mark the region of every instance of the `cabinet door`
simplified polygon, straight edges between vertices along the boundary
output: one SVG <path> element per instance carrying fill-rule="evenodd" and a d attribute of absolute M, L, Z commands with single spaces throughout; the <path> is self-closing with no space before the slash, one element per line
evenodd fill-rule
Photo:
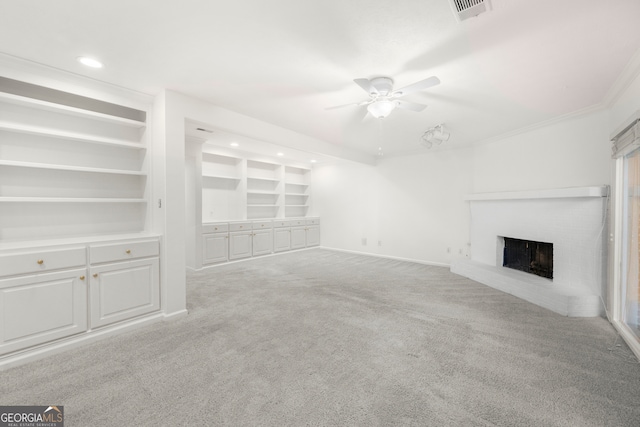
<path fill-rule="evenodd" d="M 287 227 L 288 228 L 278 228 L 274 229 L 274 252 L 286 251 L 291 249 L 291 229 Z"/>
<path fill-rule="evenodd" d="M 297 249 L 306 247 L 306 227 L 303 226 L 299 227 L 291 227 L 291 249 Z"/>
<path fill-rule="evenodd" d="M 320 240 L 319 227 L 317 226 L 308 226 L 307 228 L 306 241 L 306 246 L 308 247 L 312 246 L 316 246 L 320 244 Z"/>
<path fill-rule="evenodd" d="M 0 280 L 0 354 L 14 351 L 86 331 L 87 327 L 87 288 L 86 269 L 76 269 L 67 271 Z"/>
<path fill-rule="evenodd" d="M 202 244 L 203 252 L 203 264 L 209 264 L 222 262 L 226 262 L 228 259 L 228 233 L 215 233 L 213 234 L 205 234 L 202 236 L 203 240 Z"/>
<path fill-rule="evenodd" d="M 252 231 L 243 231 L 241 232 L 233 232 L 229 233 L 229 259 L 239 259 L 252 256 Z"/>
<path fill-rule="evenodd" d="M 159 258 L 148 259 L 136 260 L 91 267 L 90 305 L 91 309 L 91 328 L 102 326 L 159 310 Z"/>
<path fill-rule="evenodd" d="M 273 252 L 273 246 L 272 229 L 266 230 L 255 230 L 253 233 L 253 256 L 258 255 L 269 254 Z"/>

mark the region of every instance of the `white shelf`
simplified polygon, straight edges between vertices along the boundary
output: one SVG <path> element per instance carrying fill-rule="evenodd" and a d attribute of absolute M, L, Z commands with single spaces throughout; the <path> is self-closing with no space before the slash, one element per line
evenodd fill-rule
<path fill-rule="evenodd" d="M 4 160 L 0 160 L 0 166 L 6 166 L 28 168 L 40 169 L 57 170 L 79 172 L 84 172 L 108 174 L 130 175 L 135 176 L 146 176 L 146 173 L 139 171 L 131 171 L 115 169 L 109 169 L 88 167 L 72 166 L 49 164 Z"/>
<path fill-rule="evenodd" d="M 285 207 L 298 208 L 307 208 L 310 206 L 306 205 L 300 205 L 289 204 L 285 205 Z"/>
<path fill-rule="evenodd" d="M 308 187 L 309 185 L 309 184 L 294 182 L 287 181 L 286 183 L 285 181 L 285 185 L 291 185 L 303 187 Z"/>
<path fill-rule="evenodd" d="M 124 147 L 139 150 L 146 150 L 146 147 L 140 144 L 113 138 L 109 138 L 73 132 L 64 131 L 32 125 L 24 125 L 6 122 L 0 122 L 0 130 L 34 135 L 51 137 L 68 140 L 78 141 L 97 144 Z"/>
<path fill-rule="evenodd" d="M 247 179 L 249 180 L 253 180 L 271 182 L 279 182 L 279 180 L 274 178 L 268 178 L 256 177 L 248 176 Z"/>
<path fill-rule="evenodd" d="M 252 194 L 259 195 L 264 195 L 275 196 L 279 196 L 279 193 L 277 192 L 262 191 L 254 190 L 248 190 L 247 193 L 249 195 L 254 195 Z"/>
<path fill-rule="evenodd" d="M 147 199 L 133 198 L 75 198 L 41 197 L 0 197 L 0 202 L 21 203 L 146 203 Z"/>
<path fill-rule="evenodd" d="M 215 179 L 226 180 L 238 181 L 242 179 L 238 177 L 228 176 L 217 175 L 207 174 L 203 174 L 202 176 L 205 178 Z"/>
<path fill-rule="evenodd" d="M 278 208 L 278 205 L 262 204 L 247 204 L 247 207 L 250 208 L 265 208 L 274 209 Z"/>
<path fill-rule="evenodd" d="M 300 197 L 309 197 L 309 195 L 308 194 L 300 193 L 285 193 L 285 196 Z"/>
<path fill-rule="evenodd" d="M 58 112 L 97 120 L 140 129 L 146 127 L 146 123 L 139 121 L 110 115 L 69 106 L 21 96 L 3 92 L 0 92 L 0 100 L 8 103 L 35 108 L 47 111 Z"/>

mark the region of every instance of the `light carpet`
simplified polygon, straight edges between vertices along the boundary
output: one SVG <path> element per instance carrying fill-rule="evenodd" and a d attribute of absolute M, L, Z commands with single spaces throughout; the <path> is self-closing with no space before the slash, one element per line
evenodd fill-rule
<path fill-rule="evenodd" d="M 345 253 L 318 248 L 223 265 L 188 275 L 188 316 L 130 332 L 0 373 L 0 405 L 64 405 L 67 426 L 301 426 L 640 426 L 640 366 L 605 318 L 567 318 L 449 272 L 446 268 Z"/>

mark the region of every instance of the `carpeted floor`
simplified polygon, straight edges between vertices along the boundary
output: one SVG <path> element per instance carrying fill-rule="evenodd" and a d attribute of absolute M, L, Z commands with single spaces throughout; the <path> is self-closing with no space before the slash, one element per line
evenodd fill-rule
<path fill-rule="evenodd" d="M 64 404 L 67 426 L 298 426 L 303 425 L 352 426 L 640 426 L 640 365 L 605 319 L 566 318 L 451 273 L 444 268 L 316 249 L 230 264 L 188 275 L 188 316 L 175 321 L 161 323 L 0 373 L 0 405 Z"/>

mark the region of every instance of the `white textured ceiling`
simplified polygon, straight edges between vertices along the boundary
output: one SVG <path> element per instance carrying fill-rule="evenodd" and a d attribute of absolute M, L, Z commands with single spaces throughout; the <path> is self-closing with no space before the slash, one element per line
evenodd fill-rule
<path fill-rule="evenodd" d="M 225 1 L 203 0 L 112 0 L 99 2 L 83 0 L 22 0 L 0 2 L 0 52 L 152 94 L 165 87 L 327 142 L 375 154 L 381 145 L 386 155 L 418 150 L 420 136 L 427 128 L 444 122 L 453 135 L 447 144 L 452 147 L 471 144 L 601 103 L 640 46 L 640 0 L 491 0 L 492 11 L 461 23 L 455 19 L 448 0 L 245 0 Z M 326 107 L 364 100 L 367 94 L 351 80 L 382 75 L 394 78 L 397 88 L 436 74 L 442 84 L 403 99 L 430 105 L 422 113 L 398 110 L 385 120 L 364 119 L 365 106 L 326 111 Z M 101 70 L 86 69 L 74 60 L 79 55 L 93 55 L 106 63 Z"/>

